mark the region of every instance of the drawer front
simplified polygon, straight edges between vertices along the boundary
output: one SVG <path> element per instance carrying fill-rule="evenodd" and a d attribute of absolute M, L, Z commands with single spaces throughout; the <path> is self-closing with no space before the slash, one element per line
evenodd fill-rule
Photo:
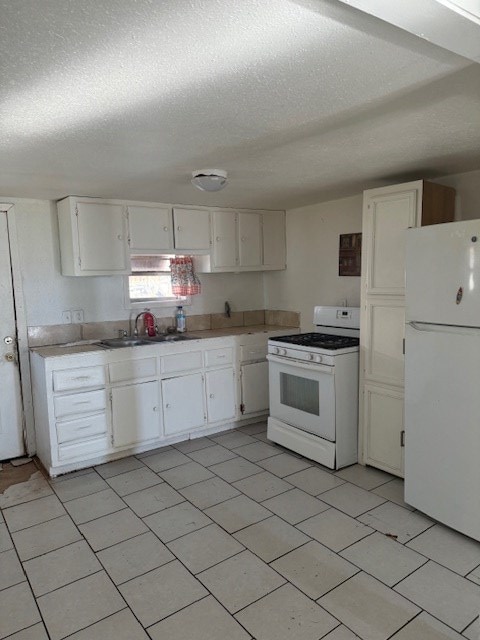
<path fill-rule="evenodd" d="M 156 377 L 158 374 L 157 358 L 153 357 L 137 360 L 128 360 L 110 364 L 109 367 L 109 373 L 110 381 L 112 383 Z"/>
<path fill-rule="evenodd" d="M 226 364 L 231 364 L 233 361 L 233 348 L 228 347 L 226 348 L 210 350 L 205 352 L 205 363 L 206 367 L 210 367 L 215 366 Z"/>
<path fill-rule="evenodd" d="M 162 373 L 171 373 L 190 370 L 201 369 L 202 367 L 202 354 L 199 350 L 198 352 L 193 352 L 178 354 L 173 354 L 161 357 L 161 367 Z"/>
<path fill-rule="evenodd" d="M 106 405 L 106 390 L 99 390 L 62 396 L 58 396 L 54 398 L 54 406 L 56 418 L 64 418 L 64 417 L 78 414 L 98 412 L 105 409 Z"/>
<path fill-rule="evenodd" d="M 99 455 L 110 450 L 110 443 L 108 437 L 101 437 L 88 440 L 76 443 L 60 445 L 58 448 L 58 460 L 64 462 L 75 459 L 85 459 L 91 456 Z"/>
<path fill-rule="evenodd" d="M 241 362 L 265 360 L 268 352 L 268 346 L 266 343 L 265 345 L 251 346 L 240 346 L 240 358 Z"/>
<path fill-rule="evenodd" d="M 103 366 L 94 366 L 92 367 L 86 367 L 57 371 L 53 371 L 53 387 L 54 391 L 63 391 L 101 386 L 105 385 L 105 370 Z"/>
<path fill-rule="evenodd" d="M 59 444 L 77 441 L 106 434 L 107 430 L 107 421 L 105 412 L 96 415 L 69 421 L 61 422 L 57 422 L 56 426 L 57 432 L 57 440 Z"/>

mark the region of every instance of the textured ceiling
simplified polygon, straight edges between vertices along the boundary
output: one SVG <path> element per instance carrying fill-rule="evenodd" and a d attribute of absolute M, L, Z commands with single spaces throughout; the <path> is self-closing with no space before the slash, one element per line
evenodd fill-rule
<path fill-rule="evenodd" d="M 222 206 L 278 208 L 291 207 L 350 194 L 391 181 L 437 176 L 480 168 L 480 66 L 346 5 L 331 0 L 33 0 L 0 0 L 1 30 L 0 51 L 0 195 L 56 199 L 71 194 Z M 190 171 L 210 167 L 227 169 L 231 180 L 224 192 L 203 194 L 189 184 Z"/>

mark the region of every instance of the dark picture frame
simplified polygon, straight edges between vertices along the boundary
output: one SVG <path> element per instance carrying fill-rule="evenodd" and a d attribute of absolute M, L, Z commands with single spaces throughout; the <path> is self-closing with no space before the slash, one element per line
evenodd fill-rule
<path fill-rule="evenodd" d="M 341 234 L 339 237 L 339 276 L 361 276 L 361 257 L 362 233 L 352 233 L 350 234 Z"/>

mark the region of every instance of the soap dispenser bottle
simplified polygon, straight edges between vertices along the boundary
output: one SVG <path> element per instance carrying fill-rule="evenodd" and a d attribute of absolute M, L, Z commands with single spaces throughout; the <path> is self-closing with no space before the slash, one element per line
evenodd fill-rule
<path fill-rule="evenodd" d="M 177 332 L 182 333 L 186 331 L 186 317 L 185 312 L 182 306 L 177 306 L 177 310 L 175 315 L 176 327 Z"/>

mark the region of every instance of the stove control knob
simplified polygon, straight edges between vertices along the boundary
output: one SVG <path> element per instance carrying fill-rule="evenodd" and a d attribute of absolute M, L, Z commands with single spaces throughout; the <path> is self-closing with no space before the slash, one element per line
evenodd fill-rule
<path fill-rule="evenodd" d="M 316 362 L 318 363 L 322 363 L 323 359 L 324 358 L 320 355 L 316 356 Z"/>
<path fill-rule="evenodd" d="M 274 354 L 279 355 L 280 353 L 280 349 L 277 347 L 276 346 L 273 350 Z"/>
<path fill-rule="evenodd" d="M 281 349 L 280 355 L 285 356 L 287 355 L 287 350 L 285 349 Z"/>
<path fill-rule="evenodd" d="M 308 354 L 308 361 L 313 361 L 315 360 L 315 356 L 312 354 Z"/>

